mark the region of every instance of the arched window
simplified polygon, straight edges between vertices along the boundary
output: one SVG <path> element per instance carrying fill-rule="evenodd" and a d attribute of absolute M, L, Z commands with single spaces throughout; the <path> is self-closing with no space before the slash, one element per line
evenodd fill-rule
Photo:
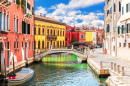
<path fill-rule="evenodd" d="M 114 12 L 116 12 L 116 6 L 114 2 Z"/>

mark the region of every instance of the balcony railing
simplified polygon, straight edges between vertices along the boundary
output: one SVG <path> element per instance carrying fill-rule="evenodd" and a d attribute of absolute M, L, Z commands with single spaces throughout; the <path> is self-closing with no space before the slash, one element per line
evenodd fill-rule
<path fill-rule="evenodd" d="M 109 21 L 113 20 L 112 19 L 112 14 L 108 14 L 108 16 L 106 18 L 106 22 Z"/>
<path fill-rule="evenodd" d="M 12 4 L 12 0 L 0 0 L 0 4 L 3 6 L 8 7 Z"/>
<path fill-rule="evenodd" d="M 28 18 L 32 18 L 32 11 L 30 11 L 27 7 L 24 11 L 24 16 Z"/>
<path fill-rule="evenodd" d="M 57 36 L 53 35 L 47 35 L 47 39 L 57 39 Z"/>

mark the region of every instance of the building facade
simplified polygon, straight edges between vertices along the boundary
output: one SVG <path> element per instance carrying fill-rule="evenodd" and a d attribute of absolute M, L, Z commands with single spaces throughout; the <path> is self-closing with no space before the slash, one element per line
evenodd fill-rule
<path fill-rule="evenodd" d="M 98 29 L 97 32 L 97 45 L 101 47 L 102 45 L 103 47 L 103 41 L 105 34 L 104 32 L 106 31 L 103 29 Z"/>
<path fill-rule="evenodd" d="M 68 25 L 66 25 L 66 38 L 65 42 L 67 43 L 64 44 L 69 45 L 71 43 L 72 39 L 72 33 L 73 27 L 72 27 Z"/>
<path fill-rule="evenodd" d="M 19 0 L 19 3 L 18 0 L 1 0 L 0 3 L 0 74 L 4 75 L 5 73 L 5 67 L 9 74 L 13 69 L 13 65 L 12 67 L 13 61 L 13 56 L 14 58 L 16 69 L 21 67 L 26 65 L 24 64 L 28 63 L 27 64 L 33 61 L 34 51 L 34 36 L 33 32 L 34 24 L 34 17 L 33 13 L 34 7 L 34 0 Z M 4 64 L 4 60 L 5 58 L 6 65 Z"/>
<path fill-rule="evenodd" d="M 86 32 L 85 36 L 86 34 L 86 42 L 91 43 L 94 45 L 98 44 L 97 43 L 97 33 L 94 31 L 89 31 L 91 30 L 87 31 Z"/>
<path fill-rule="evenodd" d="M 37 52 L 40 50 L 40 52 L 44 52 L 46 49 L 57 48 L 64 48 L 65 46 L 65 33 L 66 29 L 65 31 L 66 24 L 61 22 L 48 17 L 42 16 L 42 15 L 41 13 L 39 17 L 39 15 L 35 15 L 35 27 L 34 31 L 35 35 L 35 45 L 34 45 Z"/>
<path fill-rule="evenodd" d="M 117 57 L 121 59 L 123 59 L 129 61 L 130 61 L 130 52 L 129 54 L 130 50 L 130 0 L 122 0 L 121 5 L 121 14 L 120 18 L 117 23 L 117 28 L 118 26 L 117 33 Z"/>
<path fill-rule="evenodd" d="M 116 50 L 117 44 L 116 46 L 117 42 L 117 38 L 116 35 L 118 26 L 117 28 L 117 22 L 119 19 L 121 15 L 121 0 L 105 0 L 106 6 L 104 8 L 104 24 L 105 28 L 104 26 L 105 32 L 105 34 L 104 47 L 105 48 L 107 49 L 107 54 L 114 56 L 118 56 L 116 54 L 117 52 L 117 48 Z"/>

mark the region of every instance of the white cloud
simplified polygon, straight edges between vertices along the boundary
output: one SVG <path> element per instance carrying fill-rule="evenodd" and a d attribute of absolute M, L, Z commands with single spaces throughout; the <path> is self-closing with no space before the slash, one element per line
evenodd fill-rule
<path fill-rule="evenodd" d="M 38 9 L 36 11 L 35 9 L 35 14 L 40 15 L 40 13 L 45 14 L 48 12 L 45 10 L 46 9 L 41 6 L 36 8 Z"/>
<path fill-rule="evenodd" d="M 103 13 L 102 13 L 99 11 L 95 13 L 93 12 L 91 12 L 87 14 L 86 15 L 86 11 L 85 14 L 80 10 L 77 9 L 87 7 L 100 3 L 105 1 L 103 0 L 90 0 L 92 1 L 88 0 L 70 0 L 70 2 L 66 5 L 62 3 L 56 5 L 50 6 L 52 7 L 48 9 L 53 9 L 55 10 L 51 13 L 47 13 L 46 9 L 40 6 L 40 8 L 39 6 L 35 12 L 36 14 L 40 14 L 41 13 L 46 14 L 47 17 L 49 17 L 53 18 L 57 20 L 63 20 L 61 21 L 69 25 L 74 26 L 74 25 L 77 26 L 83 26 L 81 25 L 88 26 L 103 27 L 104 25 L 104 24 L 103 20 L 98 19 L 105 14 Z M 77 21 L 79 20 L 83 21 L 80 23 Z"/>

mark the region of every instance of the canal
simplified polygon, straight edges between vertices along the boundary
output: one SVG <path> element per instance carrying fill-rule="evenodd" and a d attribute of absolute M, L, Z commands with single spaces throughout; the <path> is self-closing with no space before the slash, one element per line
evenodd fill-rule
<path fill-rule="evenodd" d="M 54 54 L 45 56 L 42 60 L 42 62 L 33 64 L 30 66 L 29 67 L 35 70 L 35 74 L 34 74 L 33 78 L 21 86 L 105 86 L 105 85 L 104 81 L 107 79 L 103 78 L 98 78 L 98 77 L 94 72 L 88 65 L 87 63 L 81 63 L 81 61 L 80 57 L 77 56 L 72 54 L 62 53 L 58 53 Z"/>

